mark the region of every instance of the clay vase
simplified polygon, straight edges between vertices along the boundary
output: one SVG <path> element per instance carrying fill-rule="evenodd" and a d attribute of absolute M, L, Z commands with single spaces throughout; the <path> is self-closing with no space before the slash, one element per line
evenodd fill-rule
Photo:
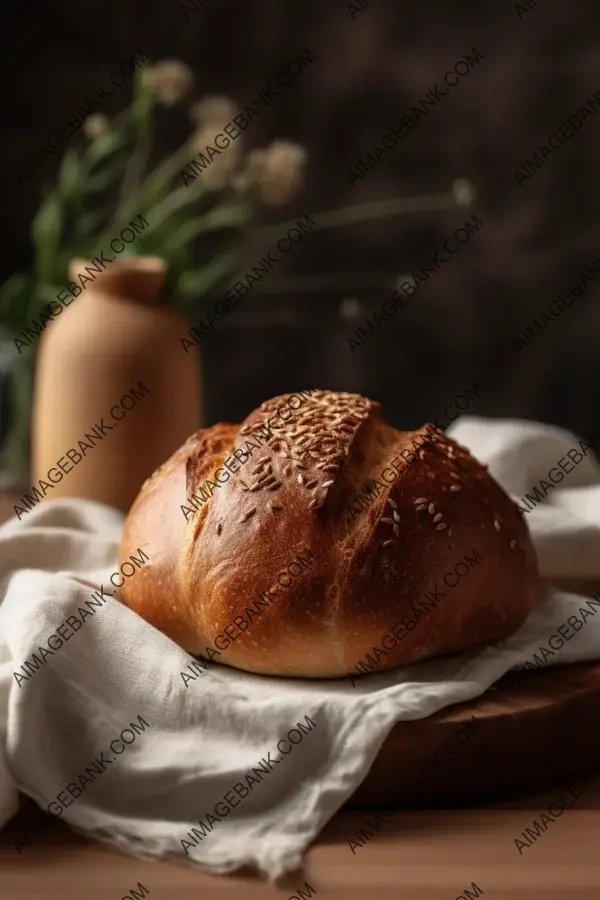
<path fill-rule="evenodd" d="M 47 326 L 40 340 L 33 407 L 32 472 L 34 487 L 40 479 L 54 484 L 45 492 L 48 500 L 68 497 L 93 499 L 127 511 L 143 482 L 202 424 L 201 369 L 197 352 L 185 352 L 180 342 L 190 326 L 179 312 L 159 304 L 166 273 L 165 262 L 158 258 L 141 258 L 112 262 Z M 70 280 L 79 285 L 78 274 L 92 263 L 74 259 L 70 266 Z"/>

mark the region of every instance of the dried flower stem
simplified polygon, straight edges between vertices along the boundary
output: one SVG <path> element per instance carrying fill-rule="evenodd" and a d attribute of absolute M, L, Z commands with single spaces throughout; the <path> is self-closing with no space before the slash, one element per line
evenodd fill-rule
<path fill-rule="evenodd" d="M 458 206 L 452 191 L 442 194 L 417 195 L 413 197 L 392 199 L 355 204 L 330 211 L 310 213 L 317 221 L 319 230 L 350 225 L 358 222 L 384 218 L 391 216 L 425 212 L 436 212 L 454 208 Z M 278 237 L 286 227 L 292 227 L 297 224 L 295 219 L 291 221 L 256 229 L 258 236 L 262 239 Z"/>
<path fill-rule="evenodd" d="M 131 107 L 133 123 L 138 126 L 135 145 L 125 169 L 120 189 L 117 210 L 115 218 L 119 219 L 119 213 L 126 201 L 134 195 L 139 189 L 144 171 L 150 157 L 151 147 L 151 127 L 152 97 L 151 92 L 143 87 L 141 71 L 134 78 L 132 107 Z"/>

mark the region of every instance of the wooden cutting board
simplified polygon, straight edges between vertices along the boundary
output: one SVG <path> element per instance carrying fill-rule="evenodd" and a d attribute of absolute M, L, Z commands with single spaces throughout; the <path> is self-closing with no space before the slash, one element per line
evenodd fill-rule
<path fill-rule="evenodd" d="M 490 803 L 548 788 L 600 767 L 600 662 L 567 665 L 507 674 L 482 696 L 474 700 L 449 707 L 424 720 L 398 723 L 387 738 L 367 777 L 345 806 L 351 808 L 381 807 L 464 808 L 471 804 Z M 583 795 L 577 808 L 586 808 Z"/>

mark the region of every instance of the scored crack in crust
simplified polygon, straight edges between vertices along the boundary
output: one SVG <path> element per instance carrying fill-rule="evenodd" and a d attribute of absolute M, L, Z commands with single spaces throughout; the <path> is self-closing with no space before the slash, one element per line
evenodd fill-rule
<path fill-rule="evenodd" d="M 359 660 L 468 552 L 475 548 L 485 562 L 379 664 L 377 671 L 504 637 L 522 624 L 534 601 L 538 582 L 536 558 L 527 529 L 513 502 L 472 455 L 434 426 L 427 426 L 427 441 L 418 432 L 400 432 L 380 418 L 380 405 L 356 394 L 315 391 L 285 421 L 275 412 L 297 395 L 286 394 L 264 403 L 240 425 L 219 424 L 195 433 L 143 487 L 128 516 L 121 552 L 122 559 L 142 545 L 152 559 L 123 589 L 125 603 L 192 653 L 203 653 L 227 627 L 231 641 L 217 661 L 258 673 L 304 677 L 334 677 L 350 674 Z M 254 605 L 296 555 L 311 550 L 315 562 L 260 613 Z M 227 474 L 187 522 L 181 507 L 216 470 Z M 246 441 L 247 458 L 236 468 L 226 461 Z M 235 636 L 231 634 L 233 617 L 250 618 L 250 626 Z M 355 500 L 368 482 L 375 486 L 368 503 Z M 265 442 L 253 442 L 262 433 Z"/>
<path fill-rule="evenodd" d="M 279 458 L 290 461 L 282 467 L 282 474 L 290 478 L 296 469 L 297 482 L 312 492 L 308 509 L 319 509 L 326 503 L 330 488 L 334 490 L 342 465 L 349 454 L 361 425 L 368 420 L 369 414 L 380 406 L 356 394 L 315 391 L 304 403 L 295 416 L 285 421 L 277 428 L 277 435 L 269 444 L 269 449 Z M 242 435 L 251 433 L 258 424 L 267 425 L 281 403 L 287 404 L 294 395 L 288 394 L 260 404 L 260 409 L 265 415 L 261 418 L 258 413 L 250 416 L 240 429 Z M 272 470 L 271 458 L 265 456 L 265 474 Z M 280 483 L 276 481 L 275 491 Z"/>

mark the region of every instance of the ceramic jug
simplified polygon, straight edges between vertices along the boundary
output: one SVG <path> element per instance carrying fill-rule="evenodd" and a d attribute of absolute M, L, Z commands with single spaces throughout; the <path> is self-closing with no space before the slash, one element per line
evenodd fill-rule
<path fill-rule="evenodd" d="M 70 266 L 70 281 L 86 286 L 61 313 L 49 323 L 41 337 L 37 363 L 32 428 L 32 474 L 34 487 L 41 478 L 51 488 L 42 487 L 48 500 L 69 497 L 94 499 L 127 511 L 143 482 L 202 424 L 201 371 L 198 353 L 186 353 L 179 339 L 186 336 L 189 325 L 180 313 L 159 303 L 166 273 L 164 262 L 158 258 L 143 257 L 112 262 L 90 282 L 78 278 L 93 264 L 85 260 L 73 260 Z"/>

